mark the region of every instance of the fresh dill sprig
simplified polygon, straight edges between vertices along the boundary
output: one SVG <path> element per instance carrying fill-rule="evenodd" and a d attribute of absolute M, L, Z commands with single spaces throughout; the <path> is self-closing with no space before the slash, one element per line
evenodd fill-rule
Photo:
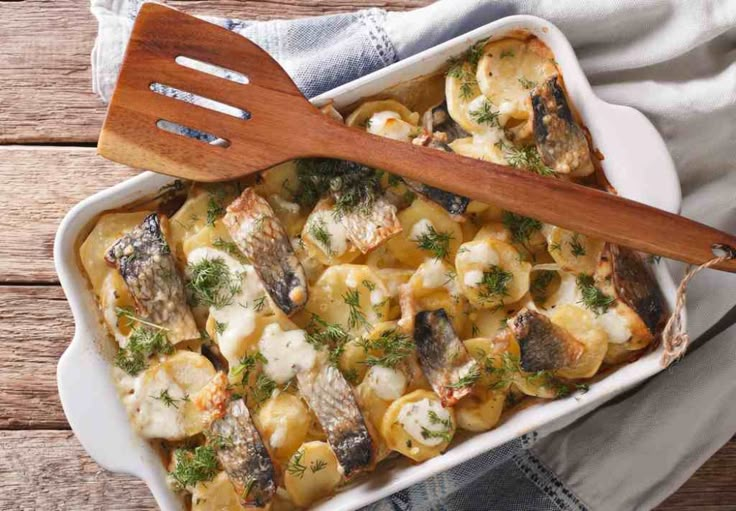
<path fill-rule="evenodd" d="M 331 235 L 327 228 L 325 221 L 321 217 L 313 220 L 309 223 L 308 230 L 313 239 L 323 246 L 329 255 L 333 254 L 331 246 Z"/>
<path fill-rule="evenodd" d="M 178 402 L 180 401 L 184 402 L 189 401 L 189 397 L 186 393 L 182 398 L 175 398 L 171 396 L 168 389 L 164 389 L 157 395 L 152 395 L 151 398 L 157 400 L 161 401 L 166 407 L 172 407 L 178 409 L 179 407 Z"/>
<path fill-rule="evenodd" d="M 225 207 L 222 203 L 223 198 L 222 194 L 210 194 L 208 201 L 207 210 L 207 218 L 206 223 L 210 226 L 214 226 L 215 222 L 221 217 L 225 214 Z"/>
<path fill-rule="evenodd" d="M 441 419 L 437 413 L 433 410 L 428 411 L 428 417 L 431 424 L 441 424 L 448 428 L 452 428 L 452 423 L 450 419 Z"/>
<path fill-rule="evenodd" d="M 390 368 L 394 368 L 413 352 L 414 345 L 410 337 L 397 329 L 391 329 L 382 332 L 376 339 L 366 339 L 359 341 L 365 352 L 369 354 L 362 363 L 372 367 L 376 365 Z M 378 351 L 380 355 L 374 355 L 369 353 Z"/>
<path fill-rule="evenodd" d="M 571 254 L 577 258 L 578 257 L 586 255 L 586 251 L 585 246 L 581 243 L 579 234 L 575 233 L 572 237 L 572 239 L 568 242 L 570 246 Z"/>
<path fill-rule="evenodd" d="M 248 258 L 241 252 L 236 243 L 224 239 L 218 236 L 213 242 L 213 247 L 219 250 L 221 250 L 231 255 L 237 259 L 242 262 L 249 262 Z"/>
<path fill-rule="evenodd" d="M 266 296 L 264 295 L 254 300 L 254 303 L 253 308 L 255 312 L 261 312 L 264 308 L 266 304 Z"/>
<path fill-rule="evenodd" d="M 579 274 L 576 279 L 576 284 L 582 295 L 582 297 L 580 301 L 584 306 L 599 315 L 605 313 L 615 300 L 615 298 L 604 293 L 596 287 L 593 276 L 588 274 Z"/>
<path fill-rule="evenodd" d="M 127 343 L 125 347 L 119 349 L 114 360 L 115 365 L 131 375 L 136 375 L 147 367 L 148 359 L 155 354 L 168 354 L 173 353 L 174 349 L 173 345 L 169 342 L 164 330 L 160 328 L 152 328 L 145 325 L 141 325 L 134 328 L 129 335 Z"/>
<path fill-rule="evenodd" d="M 194 485 L 199 482 L 204 482 L 213 479 L 219 471 L 218 461 L 213 446 L 197 446 L 194 450 L 188 449 L 176 449 L 174 452 L 175 468 L 170 474 L 174 482 L 175 487 L 180 490 Z"/>
<path fill-rule="evenodd" d="M 452 234 L 444 232 L 437 231 L 433 226 L 429 225 L 426 230 L 413 240 L 417 243 L 419 249 L 432 253 L 435 259 L 445 260 L 448 255 L 450 250 L 450 243 L 454 238 Z"/>
<path fill-rule="evenodd" d="M 300 479 L 304 477 L 307 467 L 301 463 L 305 453 L 305 451 L 300 449 L 294 454 L 287 464 L 286 471 L 290 474 Z"/>
<path fill-rule="evenodd" d="M 254 400 L 257 405 L 270 398 L 277 386 L 275 381 L 268 377 L 265 373 L 261 372 L 256 379 L 255 385 L 252 390 Z"/>
<path fill-rule="evenodd" d="M 374 291 L 376 287 L 376 284 L 373 282 L 366 279 L 361 282 L 363 286 L 367 288 L 369 292 L 370 291 Z"/>
<path fill-rule="evenodd" d="M 473 386 L 477 382 L 481 375 L 480 370 L 477 366 L 474 366 L 469 372 L 460 378 L 456 381 L 452 383 L 444 385 L 448 388 L 455 389 L 461 389 Z"/>
<path fill-rule="evenodd" d="M 327 462 L 321 459 L 318 459 L 313 461 L 310 465 L 310 470 L 314 473 L 315 473 L 326 468 L 327 466 Z"/>
<path fill-rule="evenodd" d="M 360 294 L 357 289 L 350 289 L 342 297 L 344 302 L 349 308 L 349 315 L 347 324 L 349 329 L 354 329 L 360 327 L 368 327 L 369 324 L 360 306 Z"/>
<path fill-rule="evenodd" d="M 451 431 L 452 433 L 452 421 L 449 419 L 443 419 L 433 410 L 428 411 L 428 417 L 430 424 L 443 426 L 443 429 L 438 431 L 429 429 L 423 426 L 421 430 L 421 434 L 424 439 L 439 438 L 446 442 L 450 442 L 452 438 Z"/>
<path fill-rule="evenodd" d="M 525 89 L 530 90 L 536 87 L 537 83 L 524 77 L 520 77 L 518 80 L 519 82 Z"/>
<path fill-rule="evenodd" d="M 227 328 L 227 323 L 225 322 L 215 321 L 215 329 L 216 333 L 220 335 L 224 333 L 224 332 Z"/>
<path fill-rule="evenodd" d="M 222 308 L 232 303 L 233 298 L 240 290 L 241 285 L 240 280 L 229 268 L 222 258 L 216 257 L 211 259 L 204 259 L 188 266 L 188 271 L 190 278 L 187 285 L 192 305 L 212 306 L 216 308 Z"/>
<path fill-rule="evenodd" d="M 478 285 L 479 291 L 479 297 L 484 300 L 489 300 L 498 299 L 499 301 L 508 294 L 508 286 L 513 279 L 513 273 L 504 270 L 496 265 L 492 265 L 489 270 L 483 272 L 483 277 Z"/>
<path fill-rule="evenodd" d="M 218 434 L 210 433 L 205 433 L 209 445 L 210 445 L 216 450 L 230 449 L 234 447 L 234 441 L 231 435 L 226 436 Z"/>
<path fill-rule="evenodd" d="M 116 317 L 125 319 L 125 326 L 132 329 L 137 324 L 159 330 L 168 331 L 168 329 L 147 320 L 137 315 L 132 307 L 127 306 L 125 307 L 116 307 L 115 309 Z"/>
<path fill-rule="evenodd" d="M 541 230 L 544 225 L 538 220 L 513 213 L 504 210 L 502 217 L 502 222 L 511 234 L 513 241 L 520 244 L 530 251 L 527 246 L 533 234 Z"/>
<path fill-rule="evenodd" d="M 258 363 L 266 363 L 266 358 L 259 352 L 246 355 L 239 360 L 238 364 L 230 368 L 230 377 L 236 377 L 242 375 L 241 382 L 242 384 L 246 384 L 252 371 L 255 369 Z"/>
<path fill-rule="evenodd" d="M 313 314 L 306 328 L 307 332 L 306 340 L 318 349 L 327 349 L 329 353 L 328 360 L 330 364 L 337 366 L 340 358 L 345 349 L 345 345 L 351 338 L 350 336 L 341 325 L 327 322 L 315 314 Z"/>
<path fill-rule="evenodd" d="M 485 124 L 492 127 L 500 127 L 499 120 L 500 111 L 493 111 L 491 102 L 484 98 L 482 105 L 478 109 L 469 111 L 470 117 L 478 124 Z"/>
<path fill-rule="evenodd" d="M 551 176 L 555 174 L 554 170 L 544 164 L 535 146 L 531 145 L 520 148 L 500 141 L 495 144 L 502 150 L 509 165 L 519 168 L 529 170 L 543 176 Z"/>
<path fill-rule="evenodd" d="M 530 282 L 530 292 L 535 301 L 542 302 L 547 298 L 547 290 L 555 275 L 555 271 L 543 270 L 535 272 Z"/>

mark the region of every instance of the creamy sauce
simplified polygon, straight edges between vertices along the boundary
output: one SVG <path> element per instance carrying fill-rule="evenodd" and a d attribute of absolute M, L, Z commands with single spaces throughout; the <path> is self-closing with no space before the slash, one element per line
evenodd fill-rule
<path fill-rule="evenodd" d="M 137 377 L 134 384 L 134 394 L 129 397 L 128 405 L 134 410 L 133 421 L 141 435 L 147 438 L 179 438 L 185 435 L 184 423 L 181 410 L 185 393 L 173 380 L 165 370 L 146 371 Z M 172 399 L 176 399 L 177 407 L 167 404 L 161 399 L 156 399 L 163 392 L 167 392 Z"/>
<path fill-rule="evenodd" d="M 414 127 L 410 124 L 402 120 L 400 115 L 396 112 L 392 111 L 381 111 L 373 114 L 370 118 L 368 124 L 367 131 L 373 134 L 396 140 L 408 142 L 410 139 L 411 133 Z"/>
<path fill-rule="evenodd" d="M 230 303 L 221 308 L 210 307 L 210 314 L 218 323 L 224 327 L 217 335 L 217 343 L 223 355 L 231 364 L 236 363 L 239 357 L 239 347 L 242 340 L 253 333 L 256 327 L 256 318 L 260 315 L 264 315 L 270 311 L 269 301 L 259 279 L 252 266 L 241 263 L 225 252 L 207 247 L 201 247 L 191 251 L 187 259 L 188 263 L 193 264 L 206 259 L 210 260 L 218 258 L 223 260 L 233 274 L 241 276 L 241 284 L 239 292 L 235 295 Z"/>
<path fill-rule="evenodd" d="M 424 262 L 421 267 L 422 284 L 424 288 L 433 289 L 443 287 L 448 280 L 448 276 L 449 268 L 439 259 L 431 259 Z"/>
<path fill-rule="evenodd" d="M 609 342 L 615 344 L 621 344 L 626 342 L 630 339 L 632 334 L 627 318 L 618 313 L 614 308 L 611 308 L 603 314 L 599 315 L 596 319 L 598 323 L 605 331 L 608 334 Z"/>
<path fill-rule="evenodd" d="M 258 343 L 260 351 L 267 361 L 264 367 L 266 374 L 278 384 L 286 383 L 300 371 L 307 371 L 313 367 L 317 355 L 313 346 L 306 341 L 306 332 L 302 330 L 283 331 L 278 324 L 271 324 L 265 327 L 263 334 Z"/>
<path fill-rule="evenodd" d="M 406 390 L 407 380 L 403 372 L 396 369 L 379 366 L 372 366 L 368 372 L 365 378 L 368 384 L 379 398 L 388 401 L 396 400 L 404 394 Z"/>
<path fill-rule="evenodd" d="M 463 283 L 467 286 L 474 287 L 481 283 L 483 279 L 483 272 L 479 270 L 470 270 L 464 274 Z"/>
<path fill-rule="evenodd" d="M 433 223 L 429 220 L 425 218 L 422 218 L 413 225 L 410 233 L 409 240 L 416 241 L 424 235 L 430 233 L 430 228 L 434 228 Z"/>
<path fill-rule="evenodd" d="M 464 246 L 466 250 L 458 255 L 464 262 L 478 264 L 485 266 L 499 265 L 499 256 L 494 249 L 490 247 L 488 243 L 483 242 L 481 243 L 471 243 Z"/>
<path fill-rule="evenodd" d="M 277 194 L 272 194 L 269 198 L 272 203 L 279 209 L 286 212 L 293 214 L 299 214 L 300 210 L 300 205 L 286 200 Z"/>
<path fill-rule="evenodd" d="M 282 416 L 278 418 L 277 424 L 269 440 L 269 444 L 270 444 L 272 448 L 277 449 L 284 446 L 287 436 L 288 430 L 287 417 Z"/>
<path fill-rule="evenodd" d="M 444 440 L 440 437 L 434 436 L 427 438 L 423 434 L 423 430 L 438 433 L 449 431 L 447 426 L 441 422 L 451 421 L 449 412 L 438 401 L 425 398 L 419 401 L 405 404 L 401 409 L 398 415 L 398 420 L 406 432 L 414 439 L 420 443 L 427 446 L 436 446 L 441 444 Z M 433 422 L 430 418 L 430 410 L 435 413 L 440 422 Z"/>
<path fill-rule="evenodd" d="M 377 305 L 381 303 L 385 300 L 385 296 L 382 290 L 378 289 L 374 289 L 370 294 L 370 299 L 371 305 Z"/>
<path fill-rule="evenodd" d="M 344 254 L 348 249 L 348 240 L 347 231 L 341 222 L 335 220 L 334 215 L 332 210 L 322 210 L 311 213 L 309 220 L 308 233 L 316 228 L 324 229 L 327 233 L 328 240 L 318 240 L 310 233 L 310 240 L 320 248 L 326 255 L 339 257 Z"/>

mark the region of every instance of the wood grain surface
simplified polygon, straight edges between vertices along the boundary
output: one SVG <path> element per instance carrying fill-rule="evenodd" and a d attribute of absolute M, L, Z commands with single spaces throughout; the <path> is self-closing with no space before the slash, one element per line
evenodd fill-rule
<path fill-rule="evenodd" d="M 74 323 L 53 269 L 52 250 L 54 233 L 64 213 L 84 197 L 134 175 L 134 171 L 96 157 L 94 146 L 105 110 L 90 91 L 90 53 L 97 28 L 86 0 L 0 0 L 0 213 L 0 226 L 4 235 L 0 249 L 0 510 L 155 510 L 155 504 L 144 484 L 133 477 L 105 472 L 86 455 L 66 423 L 56 390 L 56 362 L 72 337 Z M 168 2 L 194 13 L 210 13 L 256 19 L 318 15 L 374 6 L 398 10 L 428 4 L 428 0 L 313 0 L 239 1 L 193 0 Z M 723 511 L 736 509 L 736 442 L 731 441 L 705 464 L 678 492 L 659 507 L 659 511 Z"/>

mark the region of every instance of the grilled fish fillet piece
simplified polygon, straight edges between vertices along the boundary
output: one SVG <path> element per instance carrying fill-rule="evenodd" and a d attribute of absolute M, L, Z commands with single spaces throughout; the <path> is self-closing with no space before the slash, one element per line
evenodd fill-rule
<path fill-rule="evenodd" d="M 439 309 L 431 311 L 422 311 L 416 314 L 414 324 L 414 339 L 420 364 L 425 375 L 431 386 L 441 399 L 443 406 L 452 406 L 463 397 L 471 393 L 473 385 L 480 375 L 478 364 L 458 338 L 444 309 Z"/>
<path fill-rule="evenodd" d="M 591 174 L 594 170 L 587 139 L 582 129 L 574 120 L 563 88 L 556 74 L 539 86 L 535 88 L 531 95 L 533 115 L 533 130 L 537 148 L 543 162 L 556 172 L 563 174 L 571 174 L 577 176 L 583 176 Z"/>
<path fill-rule="evenodd" d="M 289 316 L 302 309 L 307 302 L 308 294 L 308 286 L 305 273 L 293 250 L 286 231 L 277 218 L 267 201 L 248 188 L 228 206 L 223 221 L 234 241 L 245 255 L 249 258 L 265 289 L 276 306 Z"/>
<path fill-rule="evenodd" d="M 334 452 L 347 480 L 360 472 L 370 470 L 375 463 L 375 446 L 359 408 L 351 387 L 337 368 L 325 363 L 315 365 L 311 370 L 298 373 L 297 378 L 300 392 L 316 416 L 326 434 L 328 443 Z"/>
<path fill-rule="evenodd" d="M 248 409 L 242 398 L 230 402 L 225 416 L 212 424 L 210 431 L 218 440 L 213 443 L 218 458 L 245 507 L 266 507 L 271 501 L 276 490 L 275 471 L 270 455 L 253 423 Z"/>
<path fill-rule="evenodd" d="M 638 253 L 625 247 L 607 243 L 598 272 L 602 270 L 607 260 L 611 264 L 610 273 L 613 291 L 616 297 L 634 311 L 642 320 L 652 335 L 657 335 L 663 326 L 667 311 L 664 298 L 654 276 Z"/>
<path fill-rule="evenodd" d="M 380 195 L 371 205 L 369 211 L 351 211 L 342 215 L 341 222 L 345 228 L 349 240 L 364 254 L 369 252 L 388 239 L 402 231 L 401 225 L 396 214 L 396 207 L 388 202 L 384 197 Z"/>
<path fill-rule="evenodd" d="M 137 305 L 137 312 L 145 319 L 167 330 L 168 340 L 174 344 L 186 340 L 199 338 L 200 335 L 187 301 L 183 282 L 168 244 L 163 234 L 158 213 L 153 213 L 144 218 L 141 224 L 116 241 L 107 252 L 105 258 L 107 262 L 118 269 Z"/>
<path fill-rule="evenodd" d="M 530 309 L 521 309 L 511 321 L 510 327 L 519 344 L 521 353 L 520 362 L 521 368 L 527 372 L 534 372 L 559 369 L 573 365 L 583 354 L 584 346 L 563 329 L 553 323 L 544 315 Z"/>

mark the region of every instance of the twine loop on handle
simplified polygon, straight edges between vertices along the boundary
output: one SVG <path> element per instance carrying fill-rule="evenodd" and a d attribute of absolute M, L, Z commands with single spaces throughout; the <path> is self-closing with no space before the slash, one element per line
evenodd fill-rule
<path fill-rule="evenodd" d="M 696 267 L 689 266 L 677 289 L 675 307 L 662 332 L 662 339 L 664 350 L 661 361 L 663 367 L 667 367 L 685 354 L 690 342 L 686 329 L 683 324 L 683 314 L 686 303 L 687 288 L 691 279 L 702 270 L 732 259 L 736 258 L 736 249 L 724 244 L 714 244 L 712 248 L 714 253 L 718 252 L 722 254 Z"/>

